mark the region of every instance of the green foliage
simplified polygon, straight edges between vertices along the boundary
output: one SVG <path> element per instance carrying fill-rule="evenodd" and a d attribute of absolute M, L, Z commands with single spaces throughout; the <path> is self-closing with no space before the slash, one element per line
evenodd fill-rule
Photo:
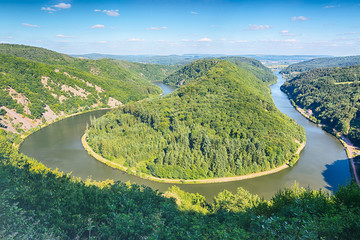
<path fill-rule="evenodd" d="M 281 191 L 268 201 L 260 199 L 241 188 L 234 194 L 227 191 L 219 193 L 212 204 L 206 202 L 204 197 L 198 194 L 184 192 L 177 187 L 172 187 L 163 195 L 147 187 L 120 183 L 82 181 L 59 172 L 50 170 L 40 163 L 17 152 L 12 146 L 11 136 L 0 129 L 0 238 L 5 239 L 357 239 L 360 234 L 360 188 L 354 184 L 342 187 L 333 197 L 323 192 L 295 187 Z"/>
<path fill-rule="evenodd" d="M 359 98 L 360 100 L 360 66 L 350 66 L 352 67 L 317 69 L 303 73 L 284 83 L 281 89 L 288 94 L 295 104 L 304 109 L 311 109 L 314 117 L 320 122 L 326 125 L 331 129 L 334 128 L 344 134 L 349 136 L 353 143 L 359 145 L 360 143 L 360 113 L 359 109 L 360 105 Z"/>
<path fill-rule="evenodd" d="M 272 84 L 276 83 L 277 79 L 276 77 L 270 69 L 266 67 L 259 61 L 252 58 L 242 57 L 222 57 L 218 59 L 220 59 L 232 62 L 239 67 L 244 69 L 247 70 L 253 74 L 260 80 L 268 85 L 272 85 Z"/>
<path fill-rule="evenodd" d="M 5 113 L 7 113 L 5 109 L 0 109 L 0 116 L 3 116 L 7 114 Z M 2 106 L 3 106 L 3 105 L 2 104 Z"/>
<path fill-rule="evenodd" d="M 342 57 L 322 58 L 318 58 L 293 64 L 282 70 L 281 73 L 286 74 L 299 73 L 309 71 L 313 69 L 320 68 L 341 67 L 345 67 L 349 66 L 360 65 L 360 56 L 345 56 L 347 57 Z"/>
<path fill-rule="evenodd" d="M 232 193 L 226 190 L 225 190 L 217 195 L 214 199 L 213 207 L 213 211 L 217 211 L 224 210 L 229 212 L 233 212 L 237 213 L 240 212 L 244 212 L 250 209 L 258 206 L 264 202 L 264 200 L 262 200 L 256 195 L 254 195 L 242 188 L 238 188 L 236 194 L 232 194 Z"/>
<path fill-rule="evenodd" d="M 233 176 L 262 171 L 277 167 L 293 159 L 299 145 L 295 141 L 303 142 L 305 138 L 303 129 L 283 114 L 278 111 L 272 101 L 269 90 L 265 85 L 250 73 L 227 61 L 213 59 L 192 63 L 200 66 L 201 70 L 193 74 L 199 77 L 165 97 L 127 105 L 100 118 L 93 122 L 88 134 L 88 143 L 93 150 L 109 160 L 129 167 L 137 172 L 147 173 L 161 178 L 194 179 Z M 189 69 L 189 79 L 193 71 L 186 65 L 183 69 Z"/>
<path fill-rule="evenodd" d="M 114 98 L 121 102 L 125 103 L 139 100 L 151 96 L 157 96 L 161 93 L 161 89 L 148 81 L 161 80 L 177 67 L 122 62 L 107 59 L 95 60 L 76 59 L 69 56 L 44 49 L 20 45 L 0 44 L 0 105 L 5 106 L 11 109 L 16 109 L 16 112 L 27 116 L 34 119 L 40 119 L 44 113 L 46 104 L 57 114 L 64 113 L 69 114 L 83 110 L 99 107 L 107 107 L 109 97 Z M 31 113 L 27 113 L 23 105 L 19 103 L 9 95 L 10 87 L 19 93 L 28 100 L 27 106 Z M 65 90 L 67 86 L 86 95 L 79 96 L 70 91 Z"/>
<path fill-rule="evenodd" d="M 276 78 L 272 71 L 264 66 L 261 62 L 251 58 L 239 57 L 222 57 L 218 59 L 214 58 L 202 60 L 198 60 L 192 63 L 187 65 L 180 69 L 176 71 L 164 79 L 163 83 L 174 86 L 181 86 L 185 84 L 189 83 L 197 79 L 208 72 L 213 66 L 220 62 L 219 60 L 225 60 L 233 63 L 240 68 L 244 69 L 254 74 L 257 78 L 266 83 L 270 85 L 276 82 Z"/>
<path fill-rule="evenodd" d="M 191 82 L 197 79 L 208 72 L 212 67 L 216 65 L 219 61 L 218 59 L 208 59 L 206 60 L 199 60 L 187 65 L 176 71 L 169 76 L 165 79 L 163 81 L 164 84 L 175 86 L 181 86 Z"/>
<path fill-rule="evenodd" d="M 180 210 L 185 211 L 192 212 L 196 212 L 204 214 L 210 213 L 209 212 L 210 205 L 207 203 L 205 197 L 197 193 L 190 193 L 180 190 L 180 188 L 176 186 L 171 186 L 169 190 L 164 193 L 163 196 L 167 198 L 173 198 L 178 206 Z"/>

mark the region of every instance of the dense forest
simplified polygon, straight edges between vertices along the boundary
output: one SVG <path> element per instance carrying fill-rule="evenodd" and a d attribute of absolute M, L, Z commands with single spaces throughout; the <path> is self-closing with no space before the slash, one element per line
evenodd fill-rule
<path fill-rule="evenodd" d="M 320 68 L 341 67 L 345 67 L 349 66 L 360 65 L 360 56 L 348 56 L 344 57 L 331 57 L 317 58 L 293 64 L 282 70 L 281 73 L 286 74 L 295 74 L 308 71 L 313 69 Z"/>
<path fill-rule="evenodd" d="M 334 128 L 339 131 L 348 136 L 354 144 L 360 146 L 360 81 L 360 66 L 350 66 L 352 67 L 335 68 L 315 69 L 311 71 L 300 74 L 286 82 L 281 88 L 284 92 L 288 94 L 295 104 L 306 110 L 310 109 L 315 120 L 326 125 L 331 129 Z"/>
<path fill-rule="evenodd" d="M 183 72 L 188 71 L 191 81 L 171 94 L 160 98 L 126 105 L 94 121 L 88 131 L 87 141 L 93 150 L 109 160 L 130 168 L 140 174 L 149 174 L 160 178 L 193 179 L 207 178 L 242 175 L 271 169 L 284 164 L 289 161 L 295 162 L 298 156 L 296 152 L 301 143 L 305 141 L 304 130 L 292 120 L 278 111 L 273 102 L 268 87 L 247 70 L 239 68 L 234 64 L 224 60 L 209 59 L 200 60 L 185 66 Z"/>
<path fill-rule="evenodd" d="M 201 76 L 206 72 L 219 61 L 215 59 L 208 59 L 208 61 L 196 61 L 181 68 L 170 75 L 163 80 L 163 83 L 168 85 L 175 86 L 181 86 L 195 80 Z M 266 83 L 270 85 L 276 82 L 276 78 L 270 69 L 267 68 L 260 62 L 254 59 L 242 57 L 221 57 L 217 59 L 226 60 L 233 63 L 239 67 L 244 69 L 254 74 L 257 78 Z"/>
<path fill-rule="evenodd" d="M 23 45 L 5 44 L 0 44 L 0 53 L 8 54 L 13 56 L 20 57 L 30 60 L 47 64 L 67 66 L 70 67 L 85 71 L 94 75 L 107 78 L 120 80 L 131 84 L 137 83 L 140 85 L 144 85 L 143 81 L 148 81 L 152 82 L 157 81 L 161 81 L 174 71 L 181 67 L 178 65 L 169 66 L 165 65 L 149 64 L 130 62 L 104 58 L 95 60 L 80 58 L 76 58 L 46 49 Z"/>
<path fill-rule="evenodd" d="M 8 127 L 13 131 L 23 131 L 35 126 L 40 123 L 55 119 L 56 117 L 94 108 L 114 106 L 129 102 L 136 101 L 151 96 L 157 96 L 161 93 L 161 89 L 150 82 L 155 81 L 160 81 L 180 67 L 178 66 L 167 66 L 133 63 L 109 59 L 94 60 L 78 59 L 45 49 L 21 45 L 0 44 L 0 103 L 1 111 L 5 111 L 0 118 L 0 128 Z"/>
<path fill-rule="evenodd" d="M 7 239 L 357 239 L 360 234 L 360 189 L 355 185 L 348 185 L 339 189 L 332 197 L 321 191 L 300 188 L 296 186 L 280 191 L 269 200 L 264 200 L 240 188 L 234 194 L 225 190 L 217 195 L 211 203 L 199 194 L 187 193 L 174 186 L 163 194 L 146 187 L 133 184 L 108 181 L 102 182 L 84 181 L 56 171 L 52 171 L 36 161 L 19 153 L 13 146 L 13 137 L 0 129 L 0 239 Z"/>

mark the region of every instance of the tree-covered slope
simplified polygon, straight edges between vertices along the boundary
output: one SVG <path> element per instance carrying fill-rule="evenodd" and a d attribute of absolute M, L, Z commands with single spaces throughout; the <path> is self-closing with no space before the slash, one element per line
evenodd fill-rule
<path fill-rule="evenodd" d="M 106 158 L 141 173 L 146 173 L 160 178 L 192 179 L 233 176 L 262 171 L 277 167 L 297 157 L 296 152 L 301 142 L 305 140 L 304 130 L 292 120 L 277 110 L 272 100 L 268 87 L 249 72 L 227 61 L 215 59 L 194 62 L 200 67 L 193 79 L 190 72 L 188 77 L 193 80 L 171 94 L 162 98 L 127 105 L 93 122 L 88 134 L 88 142 L 92 149 Z"/>
<path fill-rule="evenodd" d="M 286 74 L 287 74 L 299 73 L 311 70 L 317 68 L 321 68 L 340 67 L 344 67 L 349 66 L 360 65 L 360 56 L 348 56 L 344 57 L 340 57 L 322 58 L 318 58 L 293 64 L 282 70 L 281 73 Z"/>
<path fill-rule="evenodd" d="M 101 182 L 83 181 L 49 169 L 35 160 L 18 153 L 13 147 L 13 143 L 4 131 L 0 131 L 0 239 L 169 239 L 284 239 L 357 239 L 360 234 L 360 188 L 355 184 L 340 188 L 334 195 L 330 196 L 322 191 L 310 190 L 297 187 L 281 190 L 269 200 L 263 200 L 240 187 L 235 194 L 225 190 L 217 195 L 211 204 L 202 195 L 184 192 L 175 186 L 163 194 L 147 187 L 110 181 Z"/>
<path fill-rule="evenodd" d="M 226 60 L 233 63 L 240 68 L 244 69 L 252 73 L 259 79 L 269 85 L 276 82 L 276 78 L 271 70 L 262 65 L 258 60 L 253 59 L 241 57 L 223 57 L 218 59 L 214 58 L 203 60 L 199 60 L 185 66 L 176 71 L 163 80 L 164 84 L 175 86 L 181 86 L 195 80 L 202 75 L 219 62 L 219 60 Z"/>
<path fill-rule="evenodd" d="M 0 121 L 3 127 L 6 126 L 10 127 L 12 131 L 17 131 L 21 129 L 26 130 L 37 125 L 43 121 L 50 121 L 61 115 L 68 114 L 91 108 L 113 106 L 132 101 L 135 101 L 153 95 L 158 95 L 161 91 L 158 87 L 151 84 L 144 80 L 134 77 L 134 75 L 123 68 L 121 72 L 117 67 L 112 68 L 108 67 L 106 70 L 112 72 L 102 76 L 93 74 L 78 68 L 62 65 L 52 65 L 0 53 L 0 105 L 5 116 Z"/>
<path fill-rule="evenodd" d="M 360 86 L 360 66 L 350 66 L 352 67 L 335 68 L 315 69 L 311 71 L 303 73 L 284 83 L 281 89 L 288 94 L 295 104 L 302 108 L 311 110 L 314 117 L 320 122 L 349 136 L 354 143 L 360 146 Z"/>
<path fill-rule="evenodd" d="M 97 62 L 105 61 L 110 63 L 111 64 L 116 65 L 121 67 L 148 81 L 153 82 L 159 82 L 163 81 L 163 79 L 170 75 L 170 74 L 181 67 L 183 66 L 179 65 L 168 65 L 150 64 L 138 63 L 134 62 L 130 62 L 119 60 L 107 59 L 104 59 L 100 60 L 95 61 Z"/>
<path fill-rule="evenodd" d="M 23 45 L 7 44 L 0 44 L 0 53 L 8 54 L 13 56 L 20 57 L 30 60 L 47 64 L 67 66 L 88 72 L 94 75 L 108 78 L 117 79 L 124 81 L 128 81 L 131 79 L 139 85 L 150 85 L 144 82 L 161 81 L 181 66 L 175 65 L 169 66 L 165 65 L 149 64 L 137 63 L 111 59 L 101 59 L 95 60 L 79 58 L 75 58 L 70 56 L 52 51 L 47 49 Z"/>
<path fill-rule="evenodd" d="M 258 79 L 262 81 L 268 85 L 272 85 L 272 84 L 276 83 L 277 79 L 275 75 L 273 74 L 272 70 L 266 67 L 259 61 L 252 58 L 244 57 L 222 57 L 218 59 L 221 59 L 226 60 L 232 62 L 239 67 L 249 71 L 255 75 Z"/>

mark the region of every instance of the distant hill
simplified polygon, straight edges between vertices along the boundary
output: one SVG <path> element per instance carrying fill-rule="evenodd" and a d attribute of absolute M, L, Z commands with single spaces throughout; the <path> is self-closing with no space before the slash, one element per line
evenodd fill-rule
<path fill-rule="evenodd" d="M 360 56 L 348 56 L 344 57 L 318 58 L 293 64 L 282 70 L 281 73 L 286 74 L 294 74 L 303 72 L 311 70 L 317 68 L 341 67 L 360 65 Z"/>
<path fill-rule="evenodd" d="M 196 54 L 174 55 L 117 55 L 99 54 L 93 53 L 95 54 L 73 55 L 74 57 L 92 59 L 97 59 L 108 58 L 127 61 L 131 62 L 146 63 L 154 64 L 169 65 L 184 65 L 200 59 L 225 56 L 218 54 Z"/>
<path fill-rule="evenodd" d="M 311 116 L 321 123 L 326 125 L 330 130 L 334 128 L 338 131 L 349 136 L 352 142 L 360 146 L 360 104 L 359 100 L 360 94 L 360 66 L 349 66 L 351 67 L 333 68 L 327 68 L 315 69 L 298 75 L 285 83 L 281 88 L 298 106 L 306 110 L 311 110 Z"/>
<path fill-rule="evenodd" d="M 71 56 L 78 58 L 95 59 L 99 59 L 108 58 L 133 62 L 145 63 L 167 65 L 185 65 L 197 60 L 209 58 L 235 57 L 243 57 L 255 59 L 264 63 L 272 64 L 287 64 L 287 65 L 316 58 L 329 57 L 324 55 L 259 55 L 254 54 L 250 55 L 236 55 L 210 54 L 195 54 L 173 55 L 119 55 L 103 54 L 91 53 L 93 54 L 73 55 Z"/>
<path fill-rule="evenodd" d="M 163 178 L 192 179 L 233 176 L 262 171 L 277 167 L 289 161 L 296 161 L 297 156 L 296 152 L 301 142 L 306 139 L 302 128 L 276 108 L 271 97 L 269 88 L 249 71 L 239 67 L 228 61 L 216 59 L 197 60 L 175 72 L 188 82 L 172 93 L 160 98 L 128 104 L 92 122 L 87 140 L 92 149 L 104 157 L 119 164 L 126 166 L 140 174 L 144 173 Z"/>
<path fill-rule="evenodd" d="M 254 59 L 242 57 L 223 57 L 219 58 L 214 58 L 203 60 L 199 60 L 187 65 L 165 78 L 163 82 L 166 84 L 174 86 L 180 86 L 189 83 L 194 80 L 201 76 L 211 68 L 217 64 L 221 60 L 225 60 L 233 63 L 237 66 L 246 70 L 252 73 L 259 79 L 269 85 L 276 82 L 276 78 L 270 69 L 266 68 L 262 63 Z"/>
<path fill-rule="evenodd" d="M 25 58 L 29 60 L 48 64 L 68 66 L 83 70 L 99 76 L 121 79 L 127 78 L 130 73 L 133 79 L 153 82 L 154 81 L 161 81 L 171 73 L 181 67 L 177 65 L 172 66 L 149 64 L 121 61 L 117 61 L 113 59 L 102 57 L 97 60 L 76 58 L 49 50 L 41 48 L 23 45 L 7 44 L 0 44 L 0 53 L 8 54 L 13 56 Z"/>
<path fill-rule="evenodd" d="M 42 48 L 21 45 L 5 44 L 0 44 L 0 99 L 1 115 L 0 126 L 14 132 L 27 130 L 44 122 L 53 120 L 60 116 L 94 108 L 114 106 L 152 96 L 158 96 L 162 90 L 149 81 L 160 81 L 172 72 L 178 66 L 168 66 L 133 63 L 109 59 L 93 60 L 84 60 L 78 59 Z"/>
<path fill-rule="evenodd" d="M 239 57 L 235 56 L 233 57 L 222 57 L 218 59 L 222 59 L 225 60 L 232 62 L 239 67 L 247 70 L 254 74 L 257 78 L 268 85 L 270 85 L 276 83 L 277 79 L 276 77 L 270 69 L 266 67 L 259 61 L 253 58 L 245 57 Z"/>

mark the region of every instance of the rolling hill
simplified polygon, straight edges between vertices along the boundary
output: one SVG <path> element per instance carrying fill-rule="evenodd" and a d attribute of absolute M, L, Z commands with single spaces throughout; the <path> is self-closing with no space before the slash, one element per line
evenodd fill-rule
<path fill-rule="evenodd" d="M 334 57 L 318 58 L 293 64 L 287 67 L 281 71 L 281 73 L 286 74 L 295 74 L 300 73 L 311 70 L 317 68 L 343 67 L 349 66 L 360 65 L 360 56 L 348 56 L 344 57 Z"/>
<path fill-rule="evenodd" d="M 167 66 L 133 63 L 108 59 L 94 60 L 77 59 L 72 57 L 45 49 L 22 45 L 0 44 L 0 103 L 1 109 L 0 126 L 15 133 L 28 130 L 38 125 L 55 119 L 62 116 L 90 109 L 105 107 L 112 107 L 153 96 L 158 96 L 161 92 L 160 88 L 150 83 L 152 81 L 160 81 L 174 70 L 177 66 Z"/>
<path fill-rule="evenodd" d="M 130 168 L 140 174 L 148 174 L 162 178 L 185 179 L 195 179 L 242 175 L 271 169 L 297 159 L 296 152 L 302 142 L 306 141 L 303 129 L 292 120 L 278 111 L 272 100 L 269 88 L 249 71 L 243 69 L 228 61 L 216 59 L 208 59 L 194 62 L 179 71 L 188 73 L 178 77 L 191 80 L 176 91 L 162 98 L 128 104 L 94 121 L 88 132 L 87 141 L 93 150 L 104 157 L 114 162 Z"/>
<path fill-rule="evenodd" d="M 205 72 L 215 65 L 221 60 L 225 60 L 233 63 L 239 67 L 248 71 L 252 73 L 259 79 L 269 85 L 275 83 L 277 79 L 270 69 L 266 68 L 262 63 L 252 58 L 238 57 L 223 57 L 219 58 L 212 58 L 205 61 L 203 60 L 199 60 L 187 65 L 171 74 L 163 80 L 163 83 L 174 86 L 180 86 L 188 83 L 195 80 Z"/>
<path fill-rule="evenodd" d="M 360 66 L 349 66 L 351 67 L 315 69 L 298 75 L 286 82 L 281 88 L 298 106 L 306 110 L 311 110 L 311 114 L 314 119 L 320 123 L 325 124 L 330 130 L 333 128 L 342 133 L 349 136 L 352 142 L 360 146 L 360 105 L 359 101 L 360 93 Z"/>

